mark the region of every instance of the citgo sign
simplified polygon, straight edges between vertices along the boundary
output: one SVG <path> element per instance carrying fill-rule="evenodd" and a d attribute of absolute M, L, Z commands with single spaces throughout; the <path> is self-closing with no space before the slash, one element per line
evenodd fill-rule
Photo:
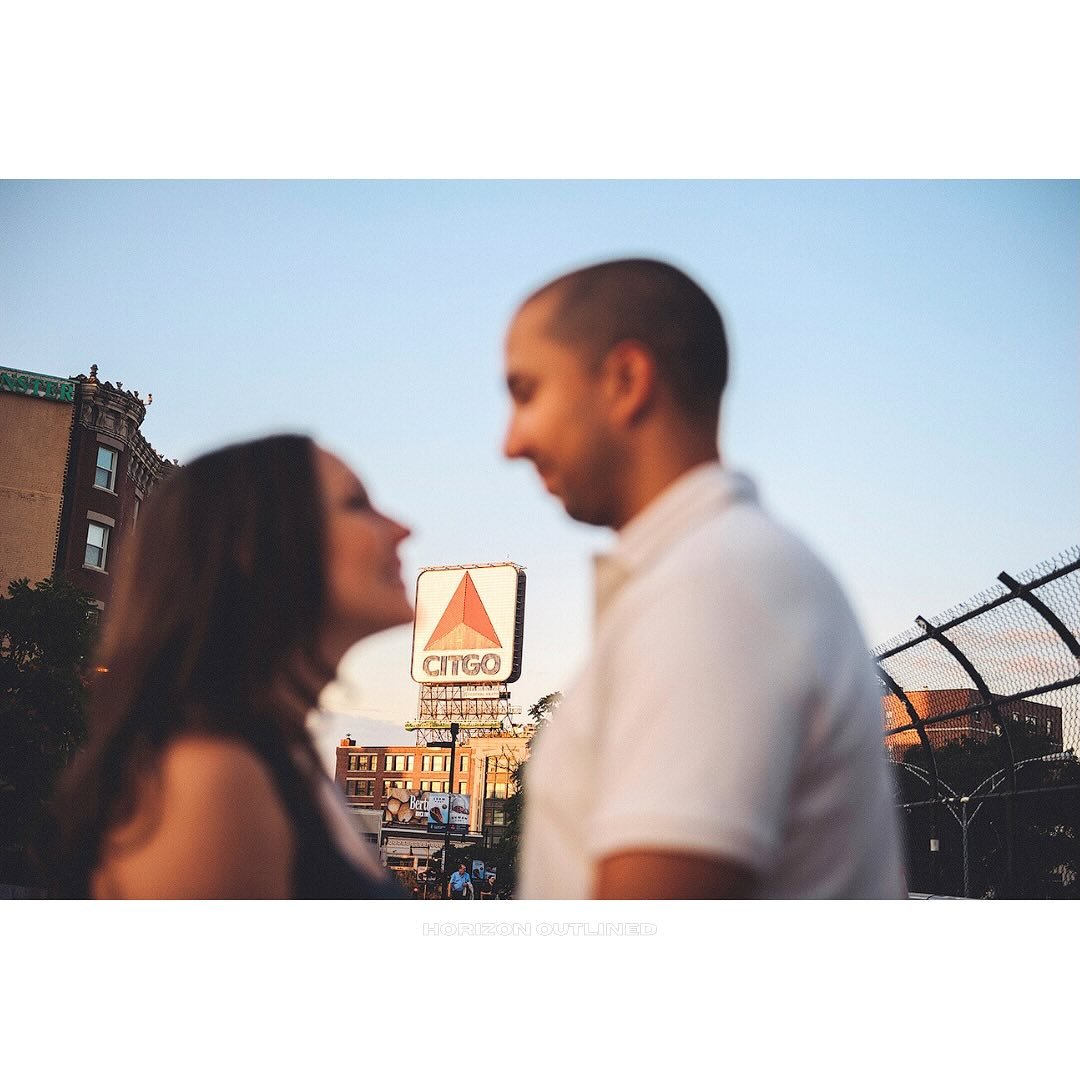
<path fill-rule="evenodd" d="M 520 674 L 525 576 L 521 568 L 511 563 L 423 569 L 417 580 L 412 662 L 412 678 L 419 683 L 446 684 L 508 683 L 516 680 Z"/>

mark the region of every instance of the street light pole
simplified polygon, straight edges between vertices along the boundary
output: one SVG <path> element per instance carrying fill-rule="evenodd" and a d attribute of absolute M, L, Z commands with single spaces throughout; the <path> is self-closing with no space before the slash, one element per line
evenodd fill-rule
<path fill-rule="evenodd" d="M 989 782 L 991 794 L 996 787 L 999 779 L 1010 770 L 1002 768 L 987 777 L 968 795 L 961 799 L 963 818 L 964 886 L 964 896 L 969 897 L 967 828 L 983 805 L 981 799 L 969 817 L 967 813 L 967 804 L 970 799 L 976 796 Z M 1050 754 L 1024 759 L 1015 763 L 1012 767 L 1013 779 L 1023 766 L 1034 763 L 1070 760 L 1070 752 L 1057 752 Z M 1008 798 L 1006 807 L 1011 814 L 1012 798 Z"/>
<path fill-rule="evenodd" d="M 968 814 L 968 796 L 961 798 L 962 856 L 964 898 L 968 898 L 970 894 L 968 833 L 969 818 Z M 976 813 L 980 807 L 976 806 Z"/>
<path fill-rule="evenodd" d="M 448 781 L 448 792 L 447 815 L 445 825 L 446 831 L 442 855 L 442 867 L 443 887 L 445 888 L 449 880 L 447 865 L 447 860 L 450 838 L 450 808 L 453 798 L 453 791 L 454 769 L 456 754 L 456 743 L 460 725 L 456 722 L 450 723 L 451 737 L 449 744 L 445 742 L 431 742 L 428 746 L 444 748 L 449 746 L 451 752 Z"/>
<path fill-rule="evenodd" d="M 992 797 L 999 782 L 1010 770 L 1003 767 L 982 780 L 972 791 L 965 795 L 959 795 L 940 779 L 938 784 L 949 792 L 949 797 L 941 800 L 960 826 L 962 833 L 962 852 L 963 894 L 966 899 L 970 897 L 970 860 L 968 834 L 969 827 L 974 821 L 987 797 L 979 795 L 989 784 Z M 1013 777 L 1024 766 L 1033 763 L 1074 760 L 1074 751 L 1063 751 L 1017 761 L 1012 767 Z M 930 775 L 926 770 L 900 760 L 896 764 L 930 785 Z M 961 810 L 958 814 L 952 804 L 957 804 Z M 974 807 L 968 811 L 973 802 Z"/>

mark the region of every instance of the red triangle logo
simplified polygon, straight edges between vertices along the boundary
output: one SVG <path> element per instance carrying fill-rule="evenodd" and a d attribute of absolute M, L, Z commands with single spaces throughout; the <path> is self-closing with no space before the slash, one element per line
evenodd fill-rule
<path fill-rule="evenodd" d="M 482 648 L 502 648 L 499 640 L 470 574 L 467 570 L 425 647 L 425 651 L 442 650 L 458 650 Z"/>

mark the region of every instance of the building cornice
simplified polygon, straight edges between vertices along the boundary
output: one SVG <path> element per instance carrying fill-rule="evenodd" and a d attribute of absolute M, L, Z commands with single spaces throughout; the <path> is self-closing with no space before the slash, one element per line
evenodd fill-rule
<path fill-rule="evenodd" d="M 137 391 L 125 390 L 121 381 L 115 384 L 97 379 L 97 365 L 91 365 L 90 375 L 72 376 L 78 387 L 77 402 L 77 422 L 85 429 L 122 442 L 131 451 L 127 461 L 127 471 L 137 490 L 145 493 L 176 467 L 155 450 L 139 430 L 146 413 L 146 408 L 152 399 L 143 400 Z"/>

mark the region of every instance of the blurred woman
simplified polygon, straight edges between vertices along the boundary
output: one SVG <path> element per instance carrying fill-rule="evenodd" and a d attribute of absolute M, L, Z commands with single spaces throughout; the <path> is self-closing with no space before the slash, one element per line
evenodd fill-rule
<path fill-rule="evenodd" d="M 344 463 L 303 436 L 281 435 L 232 446 L 196 459 L 162 484 L 147 502 L 106 614 L 90 708 L 90 736 L 58 788 L 57 810 L 61 828 L 61 890 L 68 896 L 103 898 L 395 898 L 402 896 L 350 823 L 348 812 L 321 765 L 305 721 L 348 647 L 370 634 L 408 622 L 412 614 L 396 549 L 410 532 L 374 509 L 361 483 Z"/>

